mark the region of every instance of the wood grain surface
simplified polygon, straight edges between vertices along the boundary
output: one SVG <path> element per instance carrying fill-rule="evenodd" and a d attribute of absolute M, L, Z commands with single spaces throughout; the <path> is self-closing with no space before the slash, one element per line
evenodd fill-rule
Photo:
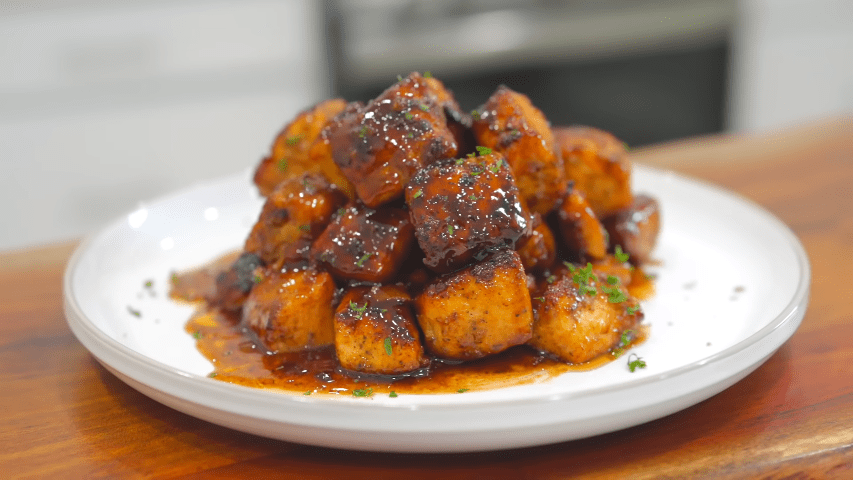
<path fill-rule="evenodd" d="M 853 478 L 853 297 L 850 280 L 853 265 L 853 119 L 841 118 L 760 136 L 716 136 L 673 143 L 633 152 L 635 161 L 668 168 L 717 183 L 758 202 L 788 224 L 803 242 L 811 261 L 813 276 L 810 305 L 799 330 L 763 366 L 729 389 L 691 408 L 640 426 L 592 438 L 532 448 L 472 454 L 430 455 L 365 453 L 303 446 L 240 433 L 193 418 L 165 407 L 130 388 L 99 365 L 70 332 L 63 315 L 61 284 L 64 267 L 74 247 L 73 243 L 0 254 L 0 478 L 391 478 L 396 479 L 455 478 L 767 478 Z"/>

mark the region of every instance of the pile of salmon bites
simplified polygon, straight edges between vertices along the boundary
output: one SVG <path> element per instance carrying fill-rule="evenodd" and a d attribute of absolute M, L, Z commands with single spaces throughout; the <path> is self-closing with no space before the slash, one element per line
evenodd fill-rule
<path fill-rule="evenodd" d="M 440 80 L 413 72 L 367 103 L 327 100 L 298 115 L 276 138 L 270 154 L 259 164 L 253 180 L 267 200 L 238 260 L 217 279 L 212 305 L 237 315 L 269 352 L 291 352 L 333 346 L 341 368 L 356 372 L 399 376 L 428 367 L 433 359 L 474 360 L 524 344 L 570 363 L 582 363 L 621 347 L 643 318 L 642 308 L 627 289 L 652 251 L 659 229 L 658 203 L 650 196 L 631 194 L 629 162 L 624 144 L 606 132 L 587 127 L 553 128 L 526 96 L 501 86 L 480 108 L 465 114 Z"/>

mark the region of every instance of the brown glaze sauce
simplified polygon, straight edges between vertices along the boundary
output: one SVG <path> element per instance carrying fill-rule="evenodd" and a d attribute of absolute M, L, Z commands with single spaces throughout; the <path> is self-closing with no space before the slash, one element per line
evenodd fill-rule
<path fill-rule="evenodd" d="M 431 358 L 428 366 L 407 375 L 393 376 L 366 374 L 344 370 L 338 365 L 333 346 L 293 353 L 268 353 L 252 331 L 242 325 L 239 318 L 208 307 L 203 300 L 205 292 L 211 292 L 218 271 L 231 263 L 235 255 L 228 255 L 203 268 L 173 276 L 171 296 L 176 300 L 198 302 L 200 307 L 184 327 L 196 340 L 197 348 L 215 367 L 210 376 L 221 381 L 257 388 L 281 389 L 304 394 L 327 394 L 369 396 L 375 394 L 441 394 L 490 389 L 541 382 L 568 372 L 589 371 L 600 367 L 618 358 L 612 354 L 602 355 L 584 364 L 567 364 L 546 354 L 524 345 L 476 361 L 454 362 Z M 637 268 L 628 289 L 637 298 L 647 298 L 655 292 L 652 280 Z M 635 337 L 627 348 L 640 344 L 648 337 L 648 327 L 642 324 L 635 333 Z"/>

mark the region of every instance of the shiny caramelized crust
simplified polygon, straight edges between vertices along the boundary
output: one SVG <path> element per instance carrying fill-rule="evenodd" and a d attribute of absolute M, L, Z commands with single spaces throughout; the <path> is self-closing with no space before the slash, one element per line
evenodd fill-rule
<path fill-rule="evenodd" d="M 532 338 L 529 343 L 537 349 L 550 353 L 569 363 L 584 363 L 609 352 L 620 345 L 622 332 L 636 328 L 643 318 L 638 302 L 627 294 L 619 284 L 611 285 L 597 276 L 592 269 L 585 270 L 592 273 L 585 278 L 583 269 L 575 268 L 574 273 L 561 268 L 550 283 L 544 281 L 537 285 L 531 293 L 535 318 Z M 610 293 L 616 289 L 624 295 L 624 299 L 620 298 L 618 293 Z M 584 289 L 581 285 L 595 290 Z"/>
<path fill-rule="evenodd" d="M 569 127 L 553 128 L 558 151 L 562 157 L 567 179 L 574 182 L 576 188 L 584 193 L 594 211 L 600 218 L 630 205 L 632 198 L 630 183 L 631 166 L 624 144 L 611 134 L 591 127 Z"/>
<path fill-rule="evenodd" d="M 287 180 L 279 185 L 268 198 L 262 209 L 259 219 L 252 229 L 245 244 L 245 251 L 256 255 L 268 266 L 273 269 L 302 262 L 308 259 L 311 243 L 325 228 L 334 212 L 346 203 L 346 196 L 336 188 L 330 185 L 321 174 L 307 173 L 301 176 Z"/>
<path fill-rule="evenodd" d="M 504 86 L 500 86 L 483 106 L 478 109 L 472 126 L 477 143 L 504 154 L 513 170 L 520 191 L 531 211 L 545 215 L 551 211 L 565 194 L 567 185 L 561 158 L 555 153 L 553 135 L 547 120 L 541 111 L 536 108 L 525 95 L 515 92 Z"/>
<path fill-rule="evenodd" d="M 255 279 L 262 275 L 263 269 L 263 262 L 256 254 L 243 252 L 228 269 L 217 275 L 215 282 L 215 292 L 212 298 L 207 299 L 209 303 L 227 311 L 239 311 L 242 307 L 251 290 L 255 284 Z"/>
<path fill-rule="evenodd" d="M 390 375 L 406 373 L 426 366 L 428 362 L 425 356 L 419 333 L 411 309 L 411 297 L 402 287 L 393 285 L 370 287 L 355 287 L 345 293 L 335 315 L 335 348 L 338 360 L 343 368 L 359 372 Z"/>
<path fill-rule="evenodd" d="M 418 242 L 425 255 L 424 265 L 437 272 L 447 272 L 460 267 L 470 260 L 480 260 L 487 254 L 487 250 L 503 246 L 514 248 L 517 241 L 528 229 L 528 220 L 522 209 L 518 191 L 512 173 L 502 155 L 495 153 L 455 160 L 449 159 L 437 162 L 423 169 L 416 174 L 406 189 L 406 199 Z"/>
<path fill-rule="evenodd" d="M 610 236 L 610 244 L 614 247 L 619 244 L 624 252 L 629 254 L 631 263 L 641 265 L 651 260 L 651 253 L 656 243 L 660 228 L 660 208 L 656 199 L 644 194 L 636 196 L 630 206 L 621 210 L 603 220 L 603 223 Z"/>
<path fill-rule="evenodd" d="M 366 205 L 373 208 L 400 197 L 406 184 L 420 168 L 439 159 L 456 156 L 457 145 L 454 137 L 447 124 L 444 109 L 449 94 L 437 80 L 426 81 L 418 73 L 413 73 L 408 77 L 398 82 L 362 108 L 341 115 L 327 127 L 328 131 L 324 135 L 329 141 L 333 158 L 348 180 L 353 183 L 358 197 Z"/>
<path fill-rule="evenodd" d="M 276 352 L 290 352 L 333 344 L 334 336 L 332 303 L 335 291 L 335 284 L 330 274 L 309 269 L 287 271 L 283 273 L 271 272 L 264 276 L 258 278 L 259 282 L 253 288 L 243 307 L 243 322 L 254 331 L 267 349 Z"/>
<path fill-rule="evenodd" d="M 572 189 L 557 210 L 557 215 L 562 241 L 568 252 L 570 259 L 577 261 L 600 260 L 605 257 L 607 250 L 607 234 L 603 227 L 583 195 L 576 189 Z"/>
<path fill-rule="evenodd" d="M 400 208 L 380 207 L 379 211 L 360 206 L 351 206 L 340 209 L 328 226 L 312 245 L 311 256 L 338 279 L 347 280 L 359 280 L 379 283 L 388 281 L 395 275 L 407 258 L 414 242 L 414 228 L 410 222 L 408 212 Z"/>
<path fill-rule="evenodd" d="M 475 359 L 500 352 L 512 346 L 525 343 L 532 335 L 532 307 L 525 273 L 518 254 L 514 251 L 505 249 L 497 252 L 481 262 L 456 272 L 442 276 L 429 283 L 415 299 L 415 308 L 418 322 L 424 334 L 424 342 L 427 350 L 439 357 L 463 360 Z"/>
<path fill-rule="evenodd" d="M 531 226 L 530 233 L 526 235 L 519 240 L 517 250 L 526 271 L 529 272 L 540 273 L 550 268 L 554 263 L 556 259 L 556 243 L 555 238 L 551 230 L 545 222 L 543 222 L 539 214 L 533 214 L 531 217 Z"/>
<path fill-rule="evenodd" d="M 334 183 L 346 187 L 339 182 L 345 180 L 330 156 L 324 159 L 311 159 L 310 154 L 311 147 L 318 138 L 322 129 L 328 122 L 345 108 L 346 102 L 341 99 L 333 99 L 322 102 L 311 108 L 302 112 L 278 134 L 272 146 L 271 152 L 258 166 L 254 175 L 254 182 L 262 195 L 267 196 L 284 180 L 309 172 L 321 172 Z"/>

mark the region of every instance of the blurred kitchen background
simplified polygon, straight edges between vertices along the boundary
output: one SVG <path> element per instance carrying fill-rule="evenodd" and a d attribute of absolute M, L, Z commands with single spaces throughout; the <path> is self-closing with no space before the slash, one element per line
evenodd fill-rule
<path fill-rule="evenodd" d="M 529 95 L 554 124 L 587 124 L 610 130 L 634 147 L 691 136 L 722 132 L 762 132 L 853 112 L 853 0 L 452 0 L 410 1 L 372 0 L 283 1 L 147 0 L 0 0 L 0 191 L 0 250 L 16 249 L 81 237 L 146 200 L 199 182 L 248 169 L 264 155 L 275 135 L 295 113 L 330 95 L 367 100 L 410 71 L 429 71 L 448 85 L 466 110 L 476 108 L 501 83 Z"/>

